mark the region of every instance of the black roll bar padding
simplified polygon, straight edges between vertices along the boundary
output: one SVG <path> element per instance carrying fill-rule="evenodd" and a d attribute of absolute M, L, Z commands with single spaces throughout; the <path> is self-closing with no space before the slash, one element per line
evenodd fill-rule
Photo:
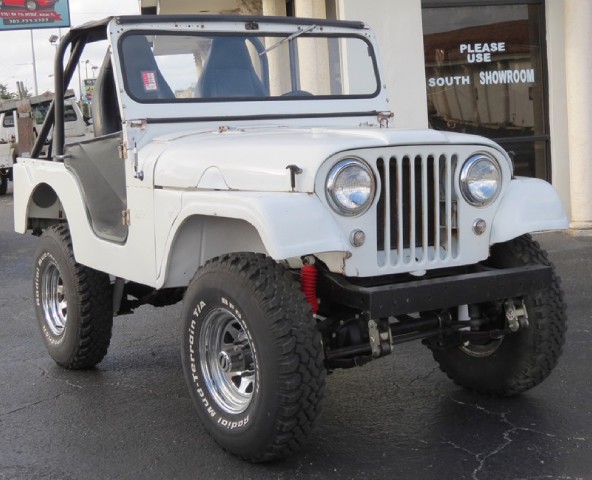
<path fill-rule="evenodd" d="M 54 126 L 54 138 L 52 143 L 55 153 L 55 158 L 64 154 L 65 133 L 64 120 L 64 107 L 65 91 L 73 76 L 79 61 L 86 42 L 84 35 L 74 35 L 70 30 L 62 39 L 58 47 L 54 63 L 54 87 L 55 95 L 53 100 L 50 105 L 41 129 L 34 146 L 31 155 L 34 158 L 38 157 L 46 139 L 52 126 Z M 64 70 L 63 63 L 67 48 L 72 46 L 70 55 L 65 69 Z"/>
<path fill-rule="evenodd" d="M 51 104 L 31 154 L 34 159 L 38 157 L 53 124 L 55 126 L 54 131 L 55 158 L 64 154 L 65 133 L 64 128 L 64 103 L 65 91 L 71 80 L 77 67 L 85 45 L 89 43 L 107 39 L 107 26 L 114 17 L 108 17 L 98 21 L 93 21 L 72 29 L 63 36 L 58 46 L 54 62 L 54 83 L 55 97 Z M 63 61 L 68 47 L 72 47 L 65 70 L 63 66 Z"/>

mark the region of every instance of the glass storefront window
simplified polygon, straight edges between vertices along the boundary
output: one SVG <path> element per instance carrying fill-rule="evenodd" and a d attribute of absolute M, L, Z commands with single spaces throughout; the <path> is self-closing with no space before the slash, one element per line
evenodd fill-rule
<path fill-rule="evenodd" d="M 546 75 L 544 59 L 544 6 L 538 2 L 516 2 L 504 5 L 467 0 L 463 2 L 424 2 L 423 14 L 424 46 L 428 100 L 428 110 L 431 127 L 440 130 L 477 134 L 492 138 L 509 150 L 513 151 L 516 174 L 549 179 L 547 103 L 546 96 Z"/>

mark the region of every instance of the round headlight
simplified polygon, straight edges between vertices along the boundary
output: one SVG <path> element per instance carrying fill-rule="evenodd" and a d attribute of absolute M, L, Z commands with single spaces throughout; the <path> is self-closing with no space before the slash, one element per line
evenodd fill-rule
<path fill-rule="evenodd" d="M 373 172 L 367 164 L 361 160 L 354 158 L 347 158 L 337 163 L 331 170 L 328 176 L 326 186 L 328 199 L 331 205 L 337 213 L 347 216 L 355 216 L 360 214 L 367 210 L 373 201 L 376 188 Z"/>
<path fill-rule="evenodd" d="M 485 206 L 494 202 L 498 195 L 501 187 L 501 171 L 498 163 L 491 157 L 485 154 L 476 154 L 469 158 L 462 167 L 460 178 L 460 186 L 462 194 L 466 201 L 475 206 Z"/>

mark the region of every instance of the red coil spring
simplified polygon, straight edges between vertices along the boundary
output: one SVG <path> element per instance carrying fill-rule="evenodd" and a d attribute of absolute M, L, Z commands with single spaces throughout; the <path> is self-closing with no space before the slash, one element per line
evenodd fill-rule
<path fill-rule="evenodd" d="M 319 307 L 316 290 L 317 284 L 317 269 L 315 265 L 304 265 L 301 270 L 301 290 L 304 294 L 307 301 L 310 304 L 313 314 L 317 314 Z"/>

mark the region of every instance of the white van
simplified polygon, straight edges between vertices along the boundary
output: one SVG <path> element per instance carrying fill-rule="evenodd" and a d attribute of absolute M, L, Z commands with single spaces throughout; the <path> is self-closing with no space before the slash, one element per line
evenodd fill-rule
<path fill-rule="evenodd" d="M 14 148 L 17 142 L 17 133 L 15 128 L 16 118 L 16 102 L 12 102 L 8 105 L 9 109 L 0 112 L 0 195 L 4 195 L 7 189 L 8 180 L 12 180 L 12 167 L 16 156 Z M 82 111 L 73 97 L 65 100 L 64 114 L 66 143 L 79 142 L 93 137 L 91 129 L 85 120 Z M 33 103 L 32 107 L 36 131 L 40 130 L 50 105 L 50 100 L 47 99 L 40 103 Z"/>
<path fill-rule="evenodd" d="M 14 111 L 0 113 L 0 195 L 4 195 L 7 190 L 8 179 L 12 180 L 13 150 L 15 138 L 14 127 L 15 123 L 14 116 Z"/>

